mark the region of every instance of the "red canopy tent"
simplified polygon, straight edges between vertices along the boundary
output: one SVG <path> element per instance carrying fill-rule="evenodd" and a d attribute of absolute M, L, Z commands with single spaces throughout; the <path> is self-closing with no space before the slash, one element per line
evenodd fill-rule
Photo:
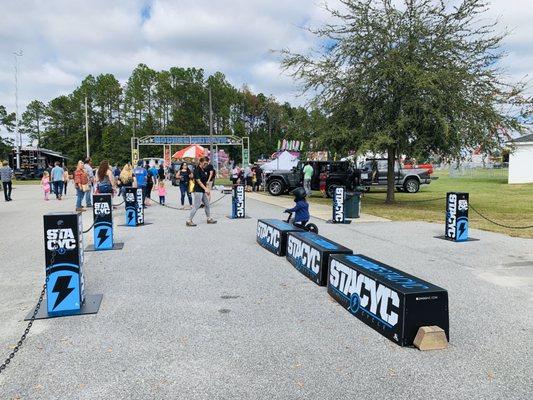
<path fill-rule="evenodd" d="M 195 144 L 190 146 L 189 146 L 178 151 L 172 156 L 175 159 L 182 159 L 186 158 L 193 159 L 197 159 L 204 156 L 208 154 L 209 151 L 205 148 L 199 145 Z"/>

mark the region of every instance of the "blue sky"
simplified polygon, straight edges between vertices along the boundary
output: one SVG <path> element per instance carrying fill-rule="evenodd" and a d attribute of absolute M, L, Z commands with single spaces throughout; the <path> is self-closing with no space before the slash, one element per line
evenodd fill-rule
<path fill-rule="evenodd" d="M 2 11 L 0 15 L 0 103 L 14 111 L 14 52 L 22 48 L 24 55 L 20 59 L 19 72 L 19 102 L 21 110 L 32 99 L 47 101 L 59 95 L 71 92 L 86 74 L 113 73 L 123 82 L 136 65 L 142 62 L 157 70 L 175 66 L 194 66 L 204 68 L 207 73 L 222 71 L 235 86 L 240 87 L 247 83 L 253 90 L 300 104 L 304 100 L 298 96 L 298 87 L 290 78 L 280 73 L 277 56 L 269 50 L 285 48 L 302 52 L 316 45 L 315 39 L 301 26 L 319 26 L 329 18 L 321 0 L 295 0 L 280 2 L 269 0 L 113 0 L 53 0 L 41 1 L 19 0 L 0 0 Z M 514 33 L 506 40 L 505 47 L 510 54 L 504 63 L 509 79 L 517 79 L 531 74 L 533 67 L 533 9 L 530 0 L 493 0 L 488 17 L 500 19 L 500 29 L 508 28 Z"/>

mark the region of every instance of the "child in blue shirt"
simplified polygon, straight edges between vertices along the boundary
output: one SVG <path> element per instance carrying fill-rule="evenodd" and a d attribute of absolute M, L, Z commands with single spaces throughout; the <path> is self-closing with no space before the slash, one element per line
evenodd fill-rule
<path fill-rule="evenodd" d="M 305 226 L 310 218 L 309 209 L 309 205 L 306 199 L 306 190 L 302 187 L 300 187 L 291 192 L 294 196 L 295 207 L 290 209 L 286 209 L 285 212 L 289 213 L 295 213 L 293 221 L 295 225 Z"/>

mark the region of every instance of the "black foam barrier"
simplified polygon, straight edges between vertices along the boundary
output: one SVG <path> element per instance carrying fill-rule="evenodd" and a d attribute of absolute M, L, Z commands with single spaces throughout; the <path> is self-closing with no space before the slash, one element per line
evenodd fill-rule
<path fill-rule="evenodd" d="M 276 219 L 259 219 L 257 224 L 256 237 L 257 243 L 271 252 L 279 256 L 286 256 L 287 240 L 287 234 L 290 232 L 303 232 L 302 229 L 284 221 Z"/>
<path fill-rule="evenodd" d="M 392 341 L 402 346 L 411 346 L 418 330 L 421 326 L 438 326 L 444 330 L 449 342 L 448 294 L 446 290 L 363 255 L 332 255 L 329 259 L 329 270 L 327 288 L 329 294 L 353 315 Z"/>
<path fill-rule="evenodd" d="M 328 265 L 329 257 L 334 254 L 352 254 L 351 250 L 341 245 L 314 233 L 305 231 L 303 232 L 289 232 L 287 235 L 287 246 L 286 257 L 289 262 L 304 275 L 314 282 L 321 286 L 325 286 L 327 282 Z"/>

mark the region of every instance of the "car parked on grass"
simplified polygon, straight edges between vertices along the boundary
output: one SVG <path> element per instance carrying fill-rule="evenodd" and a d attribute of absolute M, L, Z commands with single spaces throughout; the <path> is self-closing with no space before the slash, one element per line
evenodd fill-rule
<path fill-rule="evenodd" d="M 403 168 L 396 160 L 394 173 L 395 177 L 395 186 L 398 191 L 404 191 L 410 193 L 415 193 L 419 191 L 421 184 L 431 184 L 431 176 L 427 169 L 419 168 Z M 361 184 L 367 192 L 376 187 L 387 187 L 387 159 L 367 159 L 362 164 L 360 170 Z"/>
<path fill-rule="evenodd" d="M 327 194 L 330 198 L 333 194 L 333 188 L 340 185 L 345 186 L 348 190 L 352 190 L 357 186 L 359 178 L 358 172 L 354 167 L 352 163 L 348 161 L 309 161 L 313 168 L 313 176 L 311 180 L 311 190 L 319 190 L 320 181 L 319 174 L 325 170 L 328 170 L 328 178 L 326 182 Z M 269 193 L 274 196 L 279 196 L 303 185 L 303 171 L 304 163 L 300 162 L 290 170 L 274 170 L 267 178 L 266 183 L 266 187 Z"/>

